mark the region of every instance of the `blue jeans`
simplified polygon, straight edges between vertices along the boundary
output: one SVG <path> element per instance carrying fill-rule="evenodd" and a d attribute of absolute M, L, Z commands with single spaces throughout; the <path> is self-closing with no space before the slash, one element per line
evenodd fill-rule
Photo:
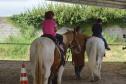
<path fill-rule="evenodd" d="M 106 42 L 105 38 L 102 37 L 103 42 L 104 40 L 105 47 L 107 50 L 108 46 L 107 41 Z"/>

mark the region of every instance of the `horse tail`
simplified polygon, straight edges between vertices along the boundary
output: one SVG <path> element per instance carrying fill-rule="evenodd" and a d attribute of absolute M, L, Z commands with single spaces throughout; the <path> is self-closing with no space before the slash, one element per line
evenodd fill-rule
<path fill-rule="evenodd" d="M 35 60 L 36 58 L 35 63 L 35 72 L 34 77 L 35 75 L 34 80 L 34 84 L 43 84 L 44 78 L 43 72 L 44 74 L 43 70 L 45 69 L 42 69 L 43 64 L 42 57 L 41 55 L 43 54 L 39 54 L 42 52 L 42 44 L 38 43 L 36 45 L 36 51 L 35 49 L 36 53 Z"/>
<path fill-rule="evenodd" d="M 92 72 L 94 72 L 91 74 L 95 74 L 97 77 L 98 73 L 96 66 L 97 68 L 97 42 L 93 41 L 92 40 L 94 39 L 90 40 L 88 44 L 87 43 L 87 47 L 86 50 L 87 48 L 88 60 L 88 64 L 91 71 Z"/>

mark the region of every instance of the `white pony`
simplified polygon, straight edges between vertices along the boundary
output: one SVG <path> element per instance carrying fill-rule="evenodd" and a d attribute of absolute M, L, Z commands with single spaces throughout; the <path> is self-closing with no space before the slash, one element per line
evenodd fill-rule
<path fill-rule="evenodd" d="M 91 80 L 93 81 L 96 81 L 101 79 L 101 72 L 100 74 L 101 70 L 101 66 L 104 54 L 105 54 L 105 48 L 103 40 L 100 38 L 92 36 L 92 38 L 91 36 L 88 40 L 87 38 L 86 46 L 86 50 L 88 57 L 88 62 L 89 68 L 91 72 L 91 78 L 92 76 Z"/>
<path fill-rule="evenodd" d="M 32 73 L 33 77 L 34 81 L 33 79 L 33 84 L 48 84 L 48 80 L 51 72 L 51 68 L 54 62 L 54 52 L 56 47 L 57 47 L 54 42 L 50 39 L 46 37 L 40 37 L 36 39 L 32 42 L 30 49 L 30 53 L 32 68 Z M 74 39 L 75 41 L 74 36 L 75 36 L 73 31 L 69 31 L 64 34 L 63 35 L 63 41 L 65 44 L 66 49 L 72 42 Z M 64 66 L 62 64 L 59 68 L 58 73 L 57 83 L 60 84 L 61 84 L 62 75 L 64 70 Z"/>

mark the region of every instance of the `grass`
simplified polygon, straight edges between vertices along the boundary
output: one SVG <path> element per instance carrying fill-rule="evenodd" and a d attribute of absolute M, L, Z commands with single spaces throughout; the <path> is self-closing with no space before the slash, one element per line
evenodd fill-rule
<path fill-rule="evenodd" d="M 104 57 L 104 61 L 107 62 L 126 62 L 126 53 L 125 55 L 126 50 L 122 50 L 122 47 L 124 46 L 120 45 L 111 45 L 110 48 L 111 46 L 111 51 L 106 51 L 106 57 Z"/>
<path fill-rule="evenodd" d="M 7 40 L 6 38 L 6 42 L 11 43 L 13 44 L 0 44 L 0 60 L 23 60 L 27 61 L 31 60 L 29 58 L 29 49 L 30 45 L 22 44 L 24 43 L 28 43 L 30 44 L 37 36 L 38 38 L 38 34 L 36 32 L 38 31 L 34 30 L 35 29 L 31 26 L 26 25 L 28 24 L 23 24 L 23 26 L 18 25 L 17 28 L 20 28 L 21 33 L 22 34 L 17 36 L 19 37 L 13 37 L 13 36 L 8 38 Z M 109 51 L 106 51 L 106 58 L 105 56 L 104 61 L 109 62 L 122 62 L 126 61 L 125 50 L 123 52 L 122 47 L 121 45 L 112 45 L 111 48 L 113 50 Z M 113 38 L 106 34 L 106 38 L 109 43 L 112 43 L 117 42 L 115 37 L 113 37 Z M 91 31 L 90 28 L 91 27 L 86 26 L 88 27 L 85 27 L 83 32 L 85 33 L 83 34 L 89 34 L 91 33 L 87 31 Z M 69 55 L 70 55 L 69 60 L 70 62 L 71 60 L 71 54 L 69 53 L 66 54 Z M 15 25 L 14 22 L 13 24 Z"/>
<path fill-rule="evenodd" d="M 0 44 L 0 53 L 1 51 L 0 56 L 0 60 L 18 60 L 29 61 L 30 60 L 29 57 L 29 45 L 25 45 L 13 44 Z"/>
<path fill-rule="evenodd" d="M 110 51 L 106 51 L 106 55 L 103 59 L 104 62 L 126 62 L 126 53 L 125 55 L 126 50 L 122 50 L 122 47 L 124 46 L 120 45 L 110 45 L 111 50 Z M 70 55 L 68 61 L 72 61 L 71 54 L 67 54 Z M 86 61 L 88 61 L 87 56 L 85 53 L 86 59 Z"/>
<path fill-rule="evenodd" d="M 22 26 L 19 24 L 14 23 L 9 20 L 8 19 L 9 24 L 11 23 L 17 27 L 18 28 L 19 28 L 21 34 L 16 36 L 11 36 L 7 38 L 6 39 L 4 42 L 4 44 L 0 44 L 0 60 L 21 60 L 28 61 L 29 59 L 29 46 L 31 46 L 26 44 L 30 44 L 34 39 L 34 38 L 38 37 L 36 34 L 37 31 L 35 30 L 34 29 L 32 26 L 29 26 L 25 24 L 22 24 Z"/>
<path fill-rule="evenodd" d="M 5 53 L 1 53 L 0 56 L 0 60 L 16 60 L 16 61 L 20 60 L 29 61 L 30 60 L 29 57 L 30 59 L 29 54 L 29 46 L 31 45 L 14 45 L 10 44 L 12 45 L 8 44 L 4 44 L 6 45 L 0 45 L 0 52 L 4 52 Z M 126 50 L 122 50 L 122 45 L 110 45 L 111 51 L 106 51 L 106 55 L 103 60 L 105 62 L 126 62 L 126 53 L 125 55 Z M 69 53 L 67 53 L 67 57 L 69 54 L 69 59 L 67 60 L 71 61 L 71 54 Z M 19 51 L 17 50 L 20 50 L 20 53 L 15 53 Z M 17 47 L 20 48 L 18 49 L 13 47 Z M 87 55 L 86 57 L 86 62 L 87 60 Z M 14 54 L 11 53 L 12 51 L 13 53 Z"/>

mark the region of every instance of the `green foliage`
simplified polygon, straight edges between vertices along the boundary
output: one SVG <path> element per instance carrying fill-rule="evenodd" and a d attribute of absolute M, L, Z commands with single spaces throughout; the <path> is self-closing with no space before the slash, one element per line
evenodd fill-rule
<path fill-rule="evenodd" d="M 80 5 L 75 5 L 55 4 L 56 5 L 51 4 L 49 5 L 35 8 L 31 11 L 29 10 L 24 13 L 23 13 L 19 15 L 14 15 L 11 19 L 19 23 L 27 23 L 28 25 L 32 25 L 36 28 L 39 28 L 42 20 L 43 20 L 45 11 L 52 10 L 53 10 L 56 16 L 56 20 L 58 21 L 60 27 L 61 26 L 67 25 L 70 26 L 79 25 L 84 24 L 82 25 L 87 24 L 93 24 L 91 23 L 95 20 L 94 19 L 99 17 L 102 18 L 104 23 L 109 24 L 120 24 L 118 25 L 124 24 L 125 26 L 126 22 L 126 10 L 107 8 L 96 7 L 92 6 Z"/>
<path fill-rule="evenodd" d="M 119 44 L 120 43 L 121 44 L 122 39 L 117 37 L 118 36 L 114 35 L 110 36 L 108 33 L 104 33 L 104 38 L 108 40 L 106 41 L 110 44 Z"/>
<path fill-rule="evenodd" d="M 17 27 L 18 28 L 20 27 L 21 34 L 20 34 L 16 36 L 10 36 L 8 39 L 7 38 L 5 42 L 7 43 L 11 43 L 10 44 L 6 44 L 2 45 L 1 43 L 0 48 L 0 57 L 4 59 L 1 60 L 9 60 L 7 59 L 12 60 L 29 60 L 29 52 L 30 44 L 34 39 L 38 37 L 37 33 L 36 32 L 38 31 L 34 30 L 35 29 L 31 26 L 26 25 L 28 24 L 22 23 L 20 24 L 15 24 Z"/>
<path fill-rule="evenodd" d="M 20 27 L 21 35 L 18 36 L 18 38 L 12 37 L 8 38 L 6 42 L 23 43 L 30 43 L 38 36 L 37 32 L 40 27 L 41 23 L 44 18 L 44 15 L 45 11 L 52 10 L 54 11 L 56 20 L 58 21 L 59 27 L 64 26 L 68 26 L 72 27 L 76 25 L 80 25 L 85 35 L 86 34 L 91 35 L 91 27 L 95 19 L 99 17 L 102 18 L 104 26 L 108 26 L 114 24 L 120 25 L 121 27 L 125 27 L 126 23 L 126 10 L 116 9 L 108 8 L 104 8 L 92 6 L 80 5 L 74 5 L 56 4 L 55 5 L 51 4 L 50 5 L 42 6 L 40 6 L 31 10 L 28 10 L 24 13 L 17 15 L 12 16 L 10 19 L 14 22 L 16 26 Z M 4 56 L 12 56 L 11 59 L 22 58 L 22 57 L 28 55 L 27 50 L 30 48 L 27 46 L 18 46 L 14 45 L 16 46 L 0 46 L 3 48 L 0 48 L 0 53 L 4 51 L 5 52 L 9 52 Z M 114 36 L 111 37 L 107 34 L 105 34 L 105 37 L 109 43 L 113 43 L 118 41 L 118 39 Z M 23 55 L 20 57 L 18 57 L 18 55 Z"/>
<path fill-rule="evenodd" d="M 21 45 L 17 43 L 18 44 L 8 44 L 0 45 L 0 60 L 29 60 L 29 52 L 28 54 L 29 50 L 29 46 L 27 45 Z"/>

